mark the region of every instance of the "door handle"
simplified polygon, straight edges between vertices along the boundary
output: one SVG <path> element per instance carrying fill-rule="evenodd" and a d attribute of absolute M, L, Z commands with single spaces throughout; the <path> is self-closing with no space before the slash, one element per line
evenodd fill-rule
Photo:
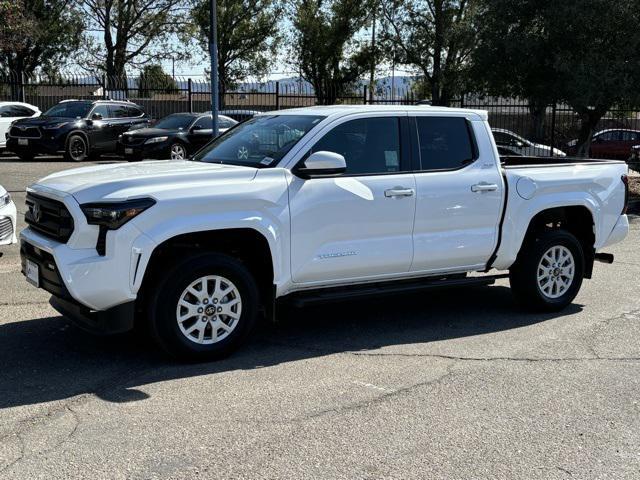
<path fill-rule="evenodd" d="M 393 187 L 395 188 L 385 190 L 384 193 L 385 197 L 389 198 L 394 197 L 409 197 L 414 195 L 414 190 L 410 188 L 400 187 Z"/>
<path fill-rule="evenodd" d="M 471 186 L 471 191 L 474 192 L 482 192 L 495 191 L 499 188 L 497 184 L 491 184 L 484 182 L 480 182 L 482 183 L 476 184 Z"/>

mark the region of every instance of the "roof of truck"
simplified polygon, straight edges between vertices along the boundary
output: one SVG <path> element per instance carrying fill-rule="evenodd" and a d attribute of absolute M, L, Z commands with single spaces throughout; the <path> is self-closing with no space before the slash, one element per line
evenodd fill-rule
<path fill-rule="evenodd" d="M 359 113 L 388 112 L 426 112 L 435 114 L 450 115 L 458 115 L 468 117 L 478 117 L 483 120 L 488 120 L 488 113 L 484 110 L 480 110 L 456 108 L 421 105 L 417 106 L 397 105 L 333 105 L 329 106 L 317 106 L 296 108 L 262 113 L 261 115 L 268 115 L 281 114 L 290 115 L 292 114 L 303 115 L 341 116 Z"/>

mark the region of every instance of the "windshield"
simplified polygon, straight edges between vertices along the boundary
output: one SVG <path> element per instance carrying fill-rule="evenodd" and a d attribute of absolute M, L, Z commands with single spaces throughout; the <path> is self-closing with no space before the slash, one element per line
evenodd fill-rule
<path fill-rule="evenodd" d="M 88 114 L 92 106 L 92 102 L 75 101 L 77 102 L 66 102 L 56 105 L 47 111 L 42 115 L 50 117 L 75 118 L 85 118 Z"/>
<path fill-rule="evenodd" d="M 193 160 L 211 163 L 220 163 L 259 167 L 273 166 L 307 133 L 325 117 L 320 116 L 304 115 L 270 115 L 255 117 L 237 126 L 214 140 L 193 156 Z"/>
<path fill-rule="evenodd" d="M 188 115 L 170 115 L 158 121 L 154 126 L 154 128 L 167 129 L 187 129 L 193 121 L 195 117 Z"/>

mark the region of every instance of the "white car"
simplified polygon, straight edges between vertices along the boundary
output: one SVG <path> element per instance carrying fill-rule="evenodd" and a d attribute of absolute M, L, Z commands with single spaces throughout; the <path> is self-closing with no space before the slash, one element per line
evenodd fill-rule
<path fill-rule="evenodd" d="M 556 311 L 568 305 L 576 296 L 584 278 L 591 278 L 594 260 L 613 261 L 602 249 L 624 239 L 630 229 L 626 213 L 628 167 L 623 161 L 606 161 L 499 157 L 485 111 L 459 109 L 372 105 L 311 107 L 259 114 L 206 145 L 189 160 L 94 166 L 55 173 L 27 188 L 25 221 L 30 225 L 21 233 L 23 270 L 29 282 L 52 293 L 53 307 L 88 330 L 116 333 L 132 329 L 137 322 L 162 347 L 173 355 L 200 359 L 221 357 L 240 345 L 261 311 L 271 318 L 280 302 L 304 304 L 449 286 L 486 285 L 508 275 L 513 293 L 522 304 L 535 310 Z"/>
<path fill-rule="evenodd" d="M 532 142 L 509 130 L 496 128 L 492 128 L 492 132 L 496 143 L 504 152 L 508 152 L 513 155 L 520 156 L 551 156 L 549 152 L 553 152 L 553 156 L 563 157 L 567 154 L 560 149 Z"/>
<path fill-rule="evenodd" d="M 0 150 L 3 150 L 6 146 L 6 139 L 11 123 L 16 120 L 31 117 L 37 117 L 41 115 L 41 111 L 37 107 L 27 103 L 17 102 L 0 102 Z"/>
<path fill-rule="evenodd" d="M 0 245 L 6 245 L 16 243 L 16 229 L 17 213 L 15 205 L 12 200 L 10 194 L 0 185 Z"/>

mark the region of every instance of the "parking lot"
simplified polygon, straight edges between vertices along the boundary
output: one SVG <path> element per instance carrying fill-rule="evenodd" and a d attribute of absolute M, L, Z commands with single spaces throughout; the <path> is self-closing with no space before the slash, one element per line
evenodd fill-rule
<path fill-rule="evenodd" d="M 48 294 L 27 284 L 21 275 L 18 246 L 4 247 L 0 266 L 0 479 L 107 478 L 111 479 L 198 478 L 367 478 L 640 479 L 640 219 L 633 218 L 629 238 L 608 250 L 617 257 L 613 265 L 596 264 L 593 280 L 586 281 L 573 306 L 559 314 L 529 314 L 518 310 L 503 279 L 494 286 L 331 305 L 294 311 L 283 322 L 259 326 L 248 346 L 224 361 L 205 364 L 180 364 L 163 357 L 136 335 L 96 338 L 68 325 L 48 304 Z M 24 164 L 6 156 L 0 158 L 0 183 L 12 193 L 23 222 L 25 187 L 48 173 L 77 166 L 54 158 Z"/>

